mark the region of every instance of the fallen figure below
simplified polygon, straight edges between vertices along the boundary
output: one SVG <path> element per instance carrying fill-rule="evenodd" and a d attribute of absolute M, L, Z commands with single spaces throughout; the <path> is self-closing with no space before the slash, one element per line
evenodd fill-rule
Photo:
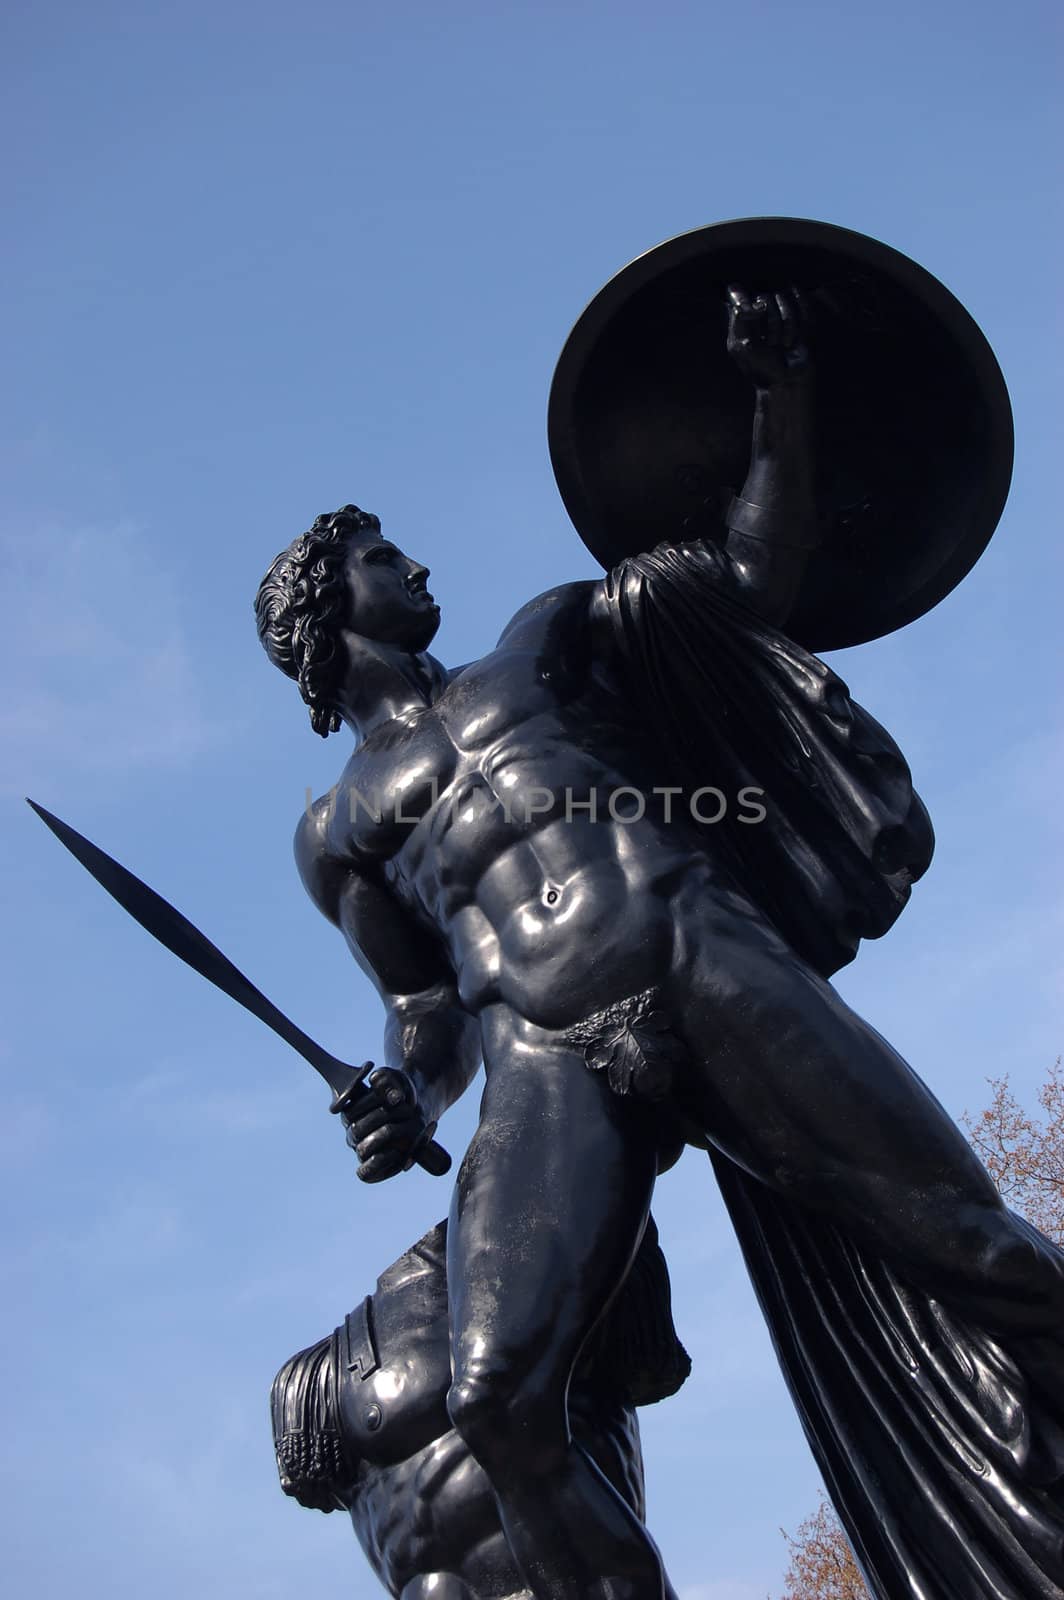
<path fill-rule="evenodd" d="M 281 1488 L 304 1505 L 324 1512 L 347 1509 L 364 1553 L 390 1595 L 405 1600 L 530 1600 L 507 1545 L 489 1481 L 450 1422 L 445 1401 L 451 1378 L 446 1275 L 446 1223 L 441 1221 L 379 1277 L 375 1291 L 330 1335 L 287 1361 L 274 1382 L 270 1404 Z M 569 1404 L 574 1437 L 641 1522 L 645 1514 L 643 1467 L 635 1408 L 666 1398 L 681 1387 L 691 1364 L 673 1328 L 668 1270 L 651 1218 L 626 1282 L 589 1342 L 573 1378 Z"/>

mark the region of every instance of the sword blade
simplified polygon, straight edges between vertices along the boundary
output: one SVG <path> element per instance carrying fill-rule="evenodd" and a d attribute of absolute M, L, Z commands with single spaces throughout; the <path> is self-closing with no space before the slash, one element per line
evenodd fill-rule
<path fill-rule="evenodd" d="M 363 1079 L 371 1063 L 358 1070 L 328 1053 L 293 1023 L 242 974 L 237 967 L 178 910 L 92 842 L 29 798 L 27 803 L 66 848 L 127 913 L 168 950 L 269 1027 L 304 1058 L 324 1078 L 337 1097 L 348 1093 Z"/>

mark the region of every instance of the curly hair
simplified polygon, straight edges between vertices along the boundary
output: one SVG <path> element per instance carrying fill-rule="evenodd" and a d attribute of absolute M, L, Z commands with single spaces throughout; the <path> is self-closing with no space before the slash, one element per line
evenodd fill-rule
<path fill-rule="evenodd" d="M 348 539 L 357 532 L 380 532 L 380 520 L 350 503 L 337 511 L 316 517 L 310 530 L 301 534 L 271 563 L 256 595 L 255 608 L 258 636 L 272 663 L 296 682 L 309 711 L 313 730 L 325 738 L 342 725 L 334 700 L 340 663 L 335 649 L 343 605 L 343 570 Z"/>

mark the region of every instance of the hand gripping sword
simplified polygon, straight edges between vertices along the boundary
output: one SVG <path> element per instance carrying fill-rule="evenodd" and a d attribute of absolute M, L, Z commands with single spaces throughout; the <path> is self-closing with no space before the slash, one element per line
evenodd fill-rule
<path fill-rule="evenodd" d="M 373 1064 L 370 1060 L 357 1069 L 333 1056 L 297 1027 L 236 968 L 234 964 L 174 907 L 98 847 L 34 801 L 26 802 L 87 871 L 139 924 L 170 951 L 273 1030 L 314 1067 L 334 1092 L 330 1112 L 356 1114 L 360 1099 L 372 1100 L 372 1089 L 364 1085 Z M 408 1157 L 404 1171 L 416 1163 L 433 1175 L 444 1175 L 451 1167 L 451 1156 L 431 1138 L 438 1124 L 430 1122 Z"/>

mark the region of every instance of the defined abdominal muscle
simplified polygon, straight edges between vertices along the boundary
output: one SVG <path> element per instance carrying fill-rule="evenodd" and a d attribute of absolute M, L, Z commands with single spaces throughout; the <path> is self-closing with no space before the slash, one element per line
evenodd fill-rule
<path fill-rule="evenodd" d="M 475 1010 L 500 1000 L 536 1026 L 553 1029 L 570 1026 L 588 1014 L 659 983 L 671 965 L 674 938 L 673 892 L 690 863 L 662 860 L 660 873 L 647 877 L 645 861 L 638 872 L 614 855 L 588 864 L 575 872 L 545 870 L 541 852 L 523 848 L 510 863 L 499 863 L 478 887 L 474 901 L 457 912 L 444 928 L 464 1004 Z"/>

